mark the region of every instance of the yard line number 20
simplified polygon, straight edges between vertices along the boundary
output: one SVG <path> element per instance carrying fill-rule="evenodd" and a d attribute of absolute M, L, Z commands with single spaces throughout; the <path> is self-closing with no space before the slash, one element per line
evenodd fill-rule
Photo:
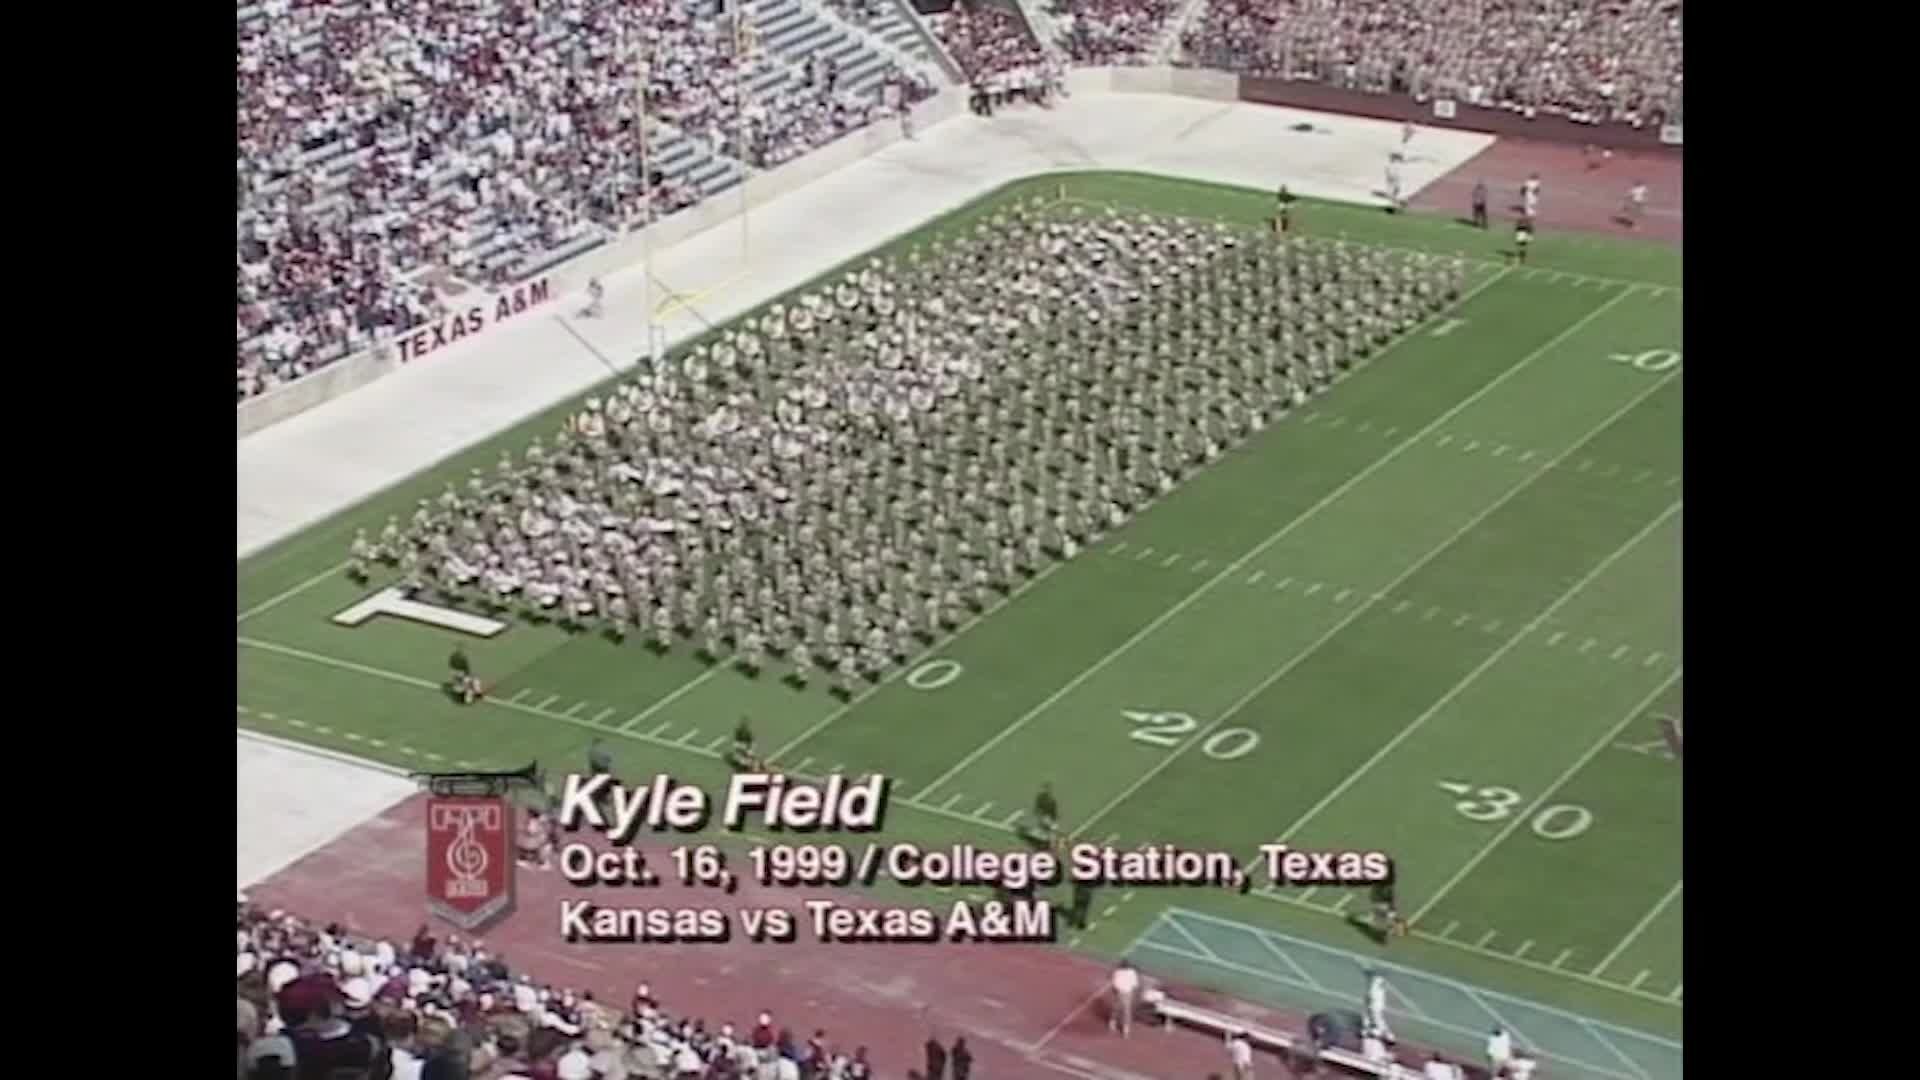
<path fill-rule="evenodd" d="M 1457 812 L 1473 821 L 1489 823 L 1509 819 L 1522 802 L 1522 796 L 1516 791 L 1502 787 L 1479 787 L 1453 782 L 1441 782 L 1441 788 L 1461 797 L 1454 805 Z M 1543 807 L 1533 814 L 1528 824 L 1535 835 L 1548 840 L 1570 840 L 1583 834 L 1593 825 L 1593 815 L 1586 807 L 1569 804 L 1557 804 Z"/>
<path fill-rule="evenodd" d="M 1130 735 L 1133 740 L 1162 748 L 1175 748 L 1200 725 L 1194 718 L 1185 713 L 1135 710 L 1122 710 L 1122 716 L 1134 725 Z M 1258 733 L 1246 728 L 1225 728 L 1212 733 L 1200 743 L 1201 751 L 1214 760 L 1230 761 L 1242 758 L 1256 749 L 1260 741 Z"/>

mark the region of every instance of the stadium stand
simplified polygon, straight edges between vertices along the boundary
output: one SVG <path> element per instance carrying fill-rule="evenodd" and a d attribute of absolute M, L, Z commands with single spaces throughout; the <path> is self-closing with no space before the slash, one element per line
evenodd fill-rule
<path fill-rule="evenodd" d="M 1682 5 L 1676 0 L 1542 0 L 1527 4 L 1457 0 L 1415 3 L 1408 0 L 1207 0 L 1205 9 L 1183 38 L 1182 64 L 1259 75 L 1319 81 L 1344 88 L 1444 99 L 1532 114 L 1560 115 L 1585 124 L 1617 123 L 1651 127 L 1680 122 L 1682 91 Z"/>
<path fill-rule="evenodd" d="M 1136 65 L 1148 62 L 1167 28 L 1168 22 L 1181 7 L 1170 0 L 1060 0 L 1056 9 L 1060 28 L 1058 42 L 1074 63 L 1089 65 Z"/>
<path fill-rule="evenodd" d="M 865 1080 L 874 1075 L 864 1047 L 843 1050 L 818 1031 L 804 1041 L 765 1012 L 741 1027 L 676 1015 L 641 982 L 626 1008 L 602 1006 L 592 996 L 535 982 L 475 941 L 436 938 L 424 924 L 410 942 L 371 941 L 335 925 L 318 927 L 282 911 L 262 911 L 241 894 L 236 914 L 237 1080 L 282 1080 L 310 1076 L 339 1080 L 525 1077 L 535 1080 L 651 1080 L 668 1077 L 732 1078 L 771 1075 L 787 1080 Z"/>
<path fill-rule="evenodd" d="M 237 6 L 237 397 L 241 401 L 441 315 L 449 279 L 494 286 L 528 279 L 643 221 L 635 55 L 623 42 L 645 40 L 648 56 L 647 180 L 656 217 L 677 211 L 740 183 L 749 169 L 791 159 L 930 94 L 932 85 L 798 4 L 765 5 L 753 14 L 747 70 L 736 72 L 732 21 L 714 0 L 576 0 L 541 7 L 518 0 L 476 0 L 460 4 L 375 0 L 307 4 L 264 0 Z M 831 60 L 827 71 L 800 69 L 815 48 Z M 748 104 L 744 124 L 734 103 L 744 91 Z"/>

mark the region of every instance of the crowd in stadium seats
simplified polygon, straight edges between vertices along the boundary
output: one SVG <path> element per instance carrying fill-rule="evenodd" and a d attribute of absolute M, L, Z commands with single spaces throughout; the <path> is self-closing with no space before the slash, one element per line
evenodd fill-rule
<path fill-rule="evenodd" d="M 1184 64 L 1319 81 L 1348 88 L 1440 98 L 1534 114 L 1560 115 L 1581 122 L 1655 126 L 1678 121 L 1682 95 L 1682 4 L 1677 0 L 1393 0 L 1209 0 L 1200 21 L 1183 35 Z"/>
<path fill-rule="evenodd" d="M 602 1006 L 591 996 L 532 981 L 478 941 L 440 940 L 424 925 L 410 942 L 373 941 L 334 925 L 320 927 L 279 911 L 262 911 L 241 895 L 237 911 L 237 1080 L 593 1080 L 868 1080 L 873 1074 L 863 1046 L 847 1051 L 818 1030 L 804 1041 L 766 1012 L 741 1027 L 677 1015 L 642 983 L 626 1008 Z"/>
<path fill-rule="evenodd" d="M 1037 76 L 1046 71 L 1047 60 L 1025 19 L 1016 9 L 990 0 L 962 0 L 947 11 L 930 17 L 935 33 L 970 81 L 978 84 L 993 78 L 1020 80 L 1030 74 Z"/>
<path fill-rule="evenodd" d="M 649 181 L 656 216 L 684 207 L 740 176 L 731 162 L 705 187 L 660 166 L 677 122 L 704 147 L 681 163 L 739 152 L 734 102 L 739 86 L 729 25 L 699 0 L 477 0 L 459 5 L 422 0 L 304 3 L 251 0 L 237 10 L 237 396 L 242 400 L 437 316 L 436 272 L 490 285 L 518 279 L 590 246 L 645 214 L 634 96 L 640 42 L 650 55 L 649 104 L 667 124 L 649 124 Z M 874 87 L 859 95 L 783 67 L 775 88 L 750 95 L 746 157 L 755 166 L 783 162 L 876 119 L 884 112 Z M 891 71 L 909 103 L 932 89 Z"/>
<path fill-rule="evenodd" d="M 1169 19 L 1180 6 L 1172 0 L 1060 0 L 1057 10 L 1061 17 L 1059 43 L 1075 63 L 1093 65 L 1133 65 L 1147 62 Z"/>
<path fill-rule="evenodd" d="M 732 24 L 710 0 L 320 0 L 247 0 L 237 12 L 237 396 L 242 400 L 443 314 L 436 282 L 445 274 L 486 286 L 518 280 L 604 241 L 611 231 L 688 206 L 739 181 L 747 167 L 778 165 L 932 93 L 933 86 L 888 64 L 880 83 L 864 72 L 857 90 L 806 51 L 759 50 L 738 70 Z M 1209 0 L 1182 37 L 1180 63 L 1608 122 L 1653 126 L 1678 120 L 1683 80 L 1680 0 Z M 1017 93 L 1039 97 L 1060 81 L 1018 10 L 988 0 L 966 0 L 931 21 L 975 89 L 977 110 Z M 1060 43 L 1078 63 L 1140 63 L 1177 7 L 1173 0 L 1063 0 Z M 828 0 L 844 20 L 884 30 L 895 50 L 921 47 L 893 0 Z M 633 90 L 641 43 L 650 55 L 645 180 Z"/>

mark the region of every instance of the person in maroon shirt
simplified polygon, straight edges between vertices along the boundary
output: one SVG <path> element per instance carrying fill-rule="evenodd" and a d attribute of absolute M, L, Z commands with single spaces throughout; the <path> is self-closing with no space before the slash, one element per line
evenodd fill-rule
<path fill-rule="evenodd" d="M 381 1037 L 357 1031 L 339 1016 L 343 1006 L 339 989 L 329 975 L 307 975 L 286 984 L 277 997 L 279 1011 L 295 1049 L 297 1080 L 331 1080 L 337 1069 L 366 1069 L 369 1080 L 386 1080 L 391 1071 L 391 1057 Z"/>

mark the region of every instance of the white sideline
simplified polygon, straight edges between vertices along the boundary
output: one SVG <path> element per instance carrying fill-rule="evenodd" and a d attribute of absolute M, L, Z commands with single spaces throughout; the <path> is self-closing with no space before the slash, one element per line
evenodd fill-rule
<path fill-rule="evenodd" d="M 1014 109 L 988 120 L 962 114 L 752 210 L 744 262 L 741 227 L 722 225 L 655 254 L 656 278 L 682 294 L 714 293 L 661 317 L 669 341 L 683 340 L 710 323 L 719 324 L 827 269 L 1012 180 L 1050 172 L 1108 169 L 1140 171 L 1271 190 L 1282 182 L 1304 195 L 1371 203 L 1387 153 L 1399 140 L 1398 124 L 1274 107 L 1192 99 L 1164 93 L 1114 93 L 1087 86 L 1078 72 L 1074 95 L 1052 110 Z M 237 444 L 237 556 L 244 558 L 599 382 L 642 351 L 646 321 L 640 268 L 605 274 L 607 315 L 574 324 L 577 296 L 555 295 L 545 316 L 520 318 L 469 342 L 447 347 L 384 378 L 239 440 Z M 1422 160 L 1407 166 L 1407 183 L 1416 191 L 1486 148 L 1491 136 L 1431 129 L 1422 133 Z M 1292 131 L 1309 121 L 1319 133 Z"/>

